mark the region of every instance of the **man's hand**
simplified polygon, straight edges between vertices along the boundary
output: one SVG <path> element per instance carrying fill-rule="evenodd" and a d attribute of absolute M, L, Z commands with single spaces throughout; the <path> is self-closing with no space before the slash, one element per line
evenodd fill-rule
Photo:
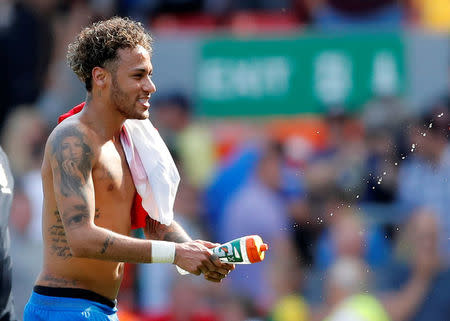
<path fill-rule="evenodd" d="M 174 263 L 181 268 L 193 274 L 198 275 L 203 273 L 206 280 L 214 282 L 219 282 L 228 275 L 229 272 L 234 269 L 234 265 L 230 264 L 222 263 L 216 255 L 212 255 L 209 249 L 221 245 L 201 240 L 195 240 L 197 241 L 192 241 L 176 244 L 175 258 Z"/>

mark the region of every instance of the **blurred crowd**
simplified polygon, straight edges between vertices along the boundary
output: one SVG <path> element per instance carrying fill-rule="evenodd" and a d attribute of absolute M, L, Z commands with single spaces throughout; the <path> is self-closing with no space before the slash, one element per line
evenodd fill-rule
<path fill-rule="evenodd" d="M 194 102 L 183 93 L 169 92 L 152 96 L 151 119 L 168 145 L 182 177 L 175 205 L 176 218 L 193 238 L 222 242 L 245 235 L 258 234 L 271 246 L 263 263 L 239 266 L 222 285 L 210 284 L 198 277 L 180 276 L 173 267 L 162 265 L 127 265 L 119 300 L 120 320 L 177 321 L 219 321 L 388 320 L 401 321 L 450 320 L 450 215 L 450 146 L 449 142 L 450 86 L 448 92 L 422 108 L 422 113 L 413 112 L 401 97 L 385 96 L 375 97 L 355 113 L 347 113 L 345 106 L 330 106 L 326 115 L 283 118 L 208 120 L 196 118 Z M 19 317 L 28 298 L 42 261 L 41 218 L 42 198 L 40 169 L 45 142 L 59 115 L 85 99 L 83 86 L 65 65 L 67 45 L 85 24 L 117 14 L 130 16 L 141 21 L 152 31 L 164 32 L 229 30 L 238 33 L 300 30 L 304 28 L 331 29 L 362 27 L 379 28 L 417 27 L 435 31 L 450 31 L 450 4 L 445 0 L 380 0 L 366 1 L 344 0 L 115 0 L 29 0 L 17 1 L 7 0 L 0 3 L 0 34 L 2 71 L 0 88 L 2 100 L 0 118 L 1 144 L 8 155 L 16 183 L 10 223 L 13 261 L 13 288 Z M 134 236 L 143 237 L 138 229 Z"/>

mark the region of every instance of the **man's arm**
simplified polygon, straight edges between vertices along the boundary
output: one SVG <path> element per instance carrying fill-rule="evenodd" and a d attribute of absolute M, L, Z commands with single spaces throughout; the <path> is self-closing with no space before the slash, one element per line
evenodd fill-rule
<path fill-rule="evenodd" d="M 171 225 L 167 226 L 156 221 L 147 216 L 146 219 L 146 226 L 144 230 L 145 235 L 149 239 L 153 239 L 162 240 L 179 243 L 187 242 L 192 240 L 186 232 L 176 221 L 172 221 Z"/>
<path fill-rule="evenodd" d="M 152 241 L 138 239 L 119 234 L 95 225 L 94 221 L 95 209 L 95 194 L 92 173 L 95 160 L 93 147 L 82 130 L 71 124 L 67 124 L 56 129 L 49 138 L 46 153 L 50 160 L 53 176 L 54 191 L 58 208 L 64 228 L 71 254 L 75 257 L 79 257 L 122 262 L 147 263 L 152 262 Z M 200 244 L 189 247 L 189 252 L 183 251 L 174 255 L 180 258 L 174 262 L 195 275 L 215 268 L 209 261 L 210 255 L 207 248 Z M 80 158 L 80 148 L 83 148 L 83 156 Z"/>
<path fill-rule="evenodd" d="M 181 265 L 177 263 L 184 255 L 188 255 L 191 247 L 197 244 L 203 245 L 209 249 L 218 246 L 219 244 L 208 242 L 209 241 L 199 240 L 193 241 L 183 228 L 174 220 L 169 226 L 160 223 L 147 216 L 146 219 L 146 226 L 144 229 L 145 236 L 149 239 L 155 239 L 178 243 L 176 246 L 175 262 L 173 262 L 181 267 Z M 207 280 L 215 282 L 220 282 L 220 280 L 227 276 L 229 272 L 236 267 L 232 264 L 222 263 L 216 255 L 211 255 L 208 261 L 204 261 L 204 265 L 209 266 L 209 271 L 203 268 L 199 268 Z"/>

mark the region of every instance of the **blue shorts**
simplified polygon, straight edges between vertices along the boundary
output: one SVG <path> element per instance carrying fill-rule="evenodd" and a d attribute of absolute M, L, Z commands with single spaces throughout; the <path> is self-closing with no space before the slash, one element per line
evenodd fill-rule
<path fill-rule="evenodd" d="M 77 320 L 84 321 L 88 320 L 99 321 L 118 321 L 117 308 L 86 299 L 63 297 L 48 296 L 33 292 L 24 310 L 24 321 L 79 321 Z"/>

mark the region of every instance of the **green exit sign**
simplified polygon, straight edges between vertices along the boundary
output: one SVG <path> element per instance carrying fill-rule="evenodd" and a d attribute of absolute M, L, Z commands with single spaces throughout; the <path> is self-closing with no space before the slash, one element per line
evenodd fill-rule
<path fill-rule="evenodd" d="M 200 115 L 213 116 L 288 115 L 306 113 L 323 113 L 329 105 L 342 104 L 354 109 L 375 95 L 380 94 L 400 94 L 404 91 L 405 83 L 404 46 L 401 37 L 396 34 L 372 35 L 352 35 L 329 37 L 311 36 L 289 39 L 249 39 L 243 40 L 227 38 L 221 39 L 209 39 L 202 44 L 201 58 L 197 67 L 196 86 L 197 90 L 196 94 Z"/>

